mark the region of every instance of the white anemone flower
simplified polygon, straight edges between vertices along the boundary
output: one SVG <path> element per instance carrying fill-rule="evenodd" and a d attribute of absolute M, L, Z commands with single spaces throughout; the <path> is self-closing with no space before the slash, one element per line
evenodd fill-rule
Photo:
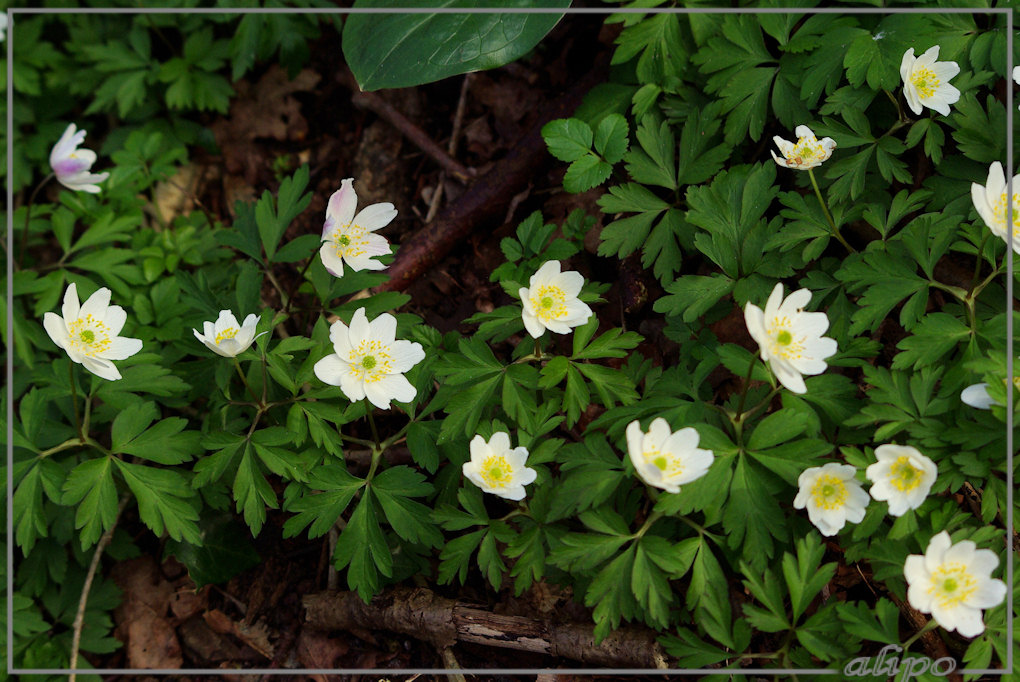
<path fill-rule="evenodd" d="M 1009 200 L 1005 175 L 1001 162 L 995 161 L 990 166 L 985 186 L 972 182 L 971 190 L 973 203 L 980 217 L 994 234 L 1009 243 L 1010 232 L 1007 228 L 1007 206 Z M 1020 255 L 1020 174 L 1013 176 L 1012 187 L 1012 249 Z"/>
<path fill-rule="evenodd" d="M 947 82 L 960 73 L 960 66 L 954 61 L 937 62 L 940 47 L 937 45 L 930 48 L 919 57 L 914 57 L 914 49 L 910 48 L 905 52 L 901 61 L 900 73 L 904 86 L 904 93 L 907 103 L 916 116 L 923 112 L 922 105 L 932 109 L 944 116 L 950 115 L 950 105 L 956 103 L 960 98 L 960 91 Z"/>
<path fill-rule="evenodd" d="M 983 382 L 966 387 L 961 393 L 961 401 L 970 406 L 979 409 L 988 410 L 993 405 L 1000 405 L 997 401 L 992 398 L 988 391 L 989 384 Z M 1013 383 L 1017 390 L 1020 390 L 1020 376 L 1014 376 Z M 1007 380 L 1003 377 L 1002 381 L 1005 385 Z"/>
<path fill-rule="evenodd" d="M 507 499 L 517 501 L 522 500 L 526 493 L 523 487 L 535 481 L 537 475 L 536 470 L 524 466 L 529 454 L 527 448 L 521 447 L 511 449 L 509 435 L 505 432 L 494 432 L 488 442 L 480 435 L 476 435 L 470 443 L 471 460 L 463 464 L 462 471 L 465 477 L 485 492 Z"/>
<path fill-rule="evenodd" d="M 194 336 L 211 350 L 222 357 L 235 357 L 245 350 L 250 347 L 256 336 L 256 326 L 259 319 L 256 314 L 248 314 L 243 323 L 239 325 L 236 318 L 230 310 L 221 310 L 215 323 L 206 321 L 203 326 L 203 335 L 193 329 Z"/>
<path fill-rule="evenodd" d="M 334 322 L 330 329 L 330 336 L 335 352 L 319 360 L 314 367 L 314 373 L 323 382 L 340 388 L 351 402 L 366 398 L 379 409 L 389 409 L 391 400 L 407 403 L 416 397 L 416 389 L 403 375 L 426 356 L 420 343 L 395 339 L 397 322 L 394 316 L 384 313 L 369 323 L 364 308 L 359 308 L 355 313 L 349 327 L 341 321 Z"/>
<path fill-rule="evenodd" d="M 863 519 L 870 498 L 855 478 L 855 468 L 851 465 L 843 465 L 836 463 L 828 463 L 821 467 L 812 467 L 801 473 L 798 479 L 799 490 L 794 502 L 794 507 L 798 509 L 806 508 L 811 521 L 824 536 L 832 536 L 839 532 L 847 522 L 858 523 Z"/>
<path fill-rule="evenodd" d="M 88 149 L 77 149 L 83 142 L 86 135 L 86 130 L 76 131 L 75 123 L 71 123 L 51 151 L 49 162 L 57 180 L 69 189 L 91 193 L 100 193 L 100 187 L 95 183 L 102 182 L 110 176 L 108 172 L 94 174 L 89 171 L 97 159 L 96 153 Z"/>
<path fill-rule="evenodd" d="M 322 233 L 321 259 L 327 270 L 336 277 L 343 276 L 345 262 L 352 271 L 369 270 L 383 270 L 386 266 L 371 257 L 389 254 L 391 250 L 387 240 L 374 232 L 387 225 L 397 216 L 393 203 L 379 203 L 368 206 L 355 215 L 357 204 L 357 195 L 353 187 L 353 178 L 343 179 L 340 188 L 330 197 Z"/>
<path fill-rule="evenodd" d="M 714 459 L 712 451 L 698 448 L 700 434 L 692 427 L 687 427 L 672 433 L 668 422 L 660 416 L 651 422 L 647 433 L 643 432 L 637 419 L 628 424 L 626 434 L 629 456 L 639 477 L 648 484 L 671 493 L 678 493 L 681 485 L 696 480 L 706 474 Z"/>
<path fill-rule="evenodd" d="M 585 324 L 593 313 L 590 307 L 577 298 L 584 284 L 584 277 L 577 271 L 560 271 L 560 263 L 556 261 L 547 261 L 530 279 L 528 288 L 519 288 L 519 294 L 523 307 L 522 318 L 528 333 L 536 339 L 542 336 L 546 330 L 560 334 L 569 334 L 572 328 Z"/>
<path fill-rule="evenodd" d="M 745 307 L 745 320 L 749 333 L 759 345 L 762 360 L 768 362 L 780 383 L 789 390 L 801 394 L 806 393 L 806 387 L 802 375 L 816 375 L 824 372 L 827 366 L 824 360 L 837 352 L 837 345 L 834 339 L 822 336 L 828 328 L 829 322 L 825 312 L 804 312 L 803 308 L 810 302 L 811 292 L 807 289 L 801 289 L 792 293 L 783 300 L 783 283 L 777 283 L 766 303 L 764 311 L 748 301 Z"/>
<path fill-rule="evenodd" d="M 1012 75 L 1014 81 L 1018 84 L 1020 84 L 1020 66 L 1016 66 L 1013 70 Z"/>
<path fill-rule="evenodd" d="M 811 129 L 804 125 L 800 125 L 794 130 L 799 139 L 794 143 L 777 136 L 772 139 L 784 157 L 778 157 L 775 152 L 770 150 L 773 158 L 778 165 L 793 169 L 807 170 L 818 166 L 829 158 L 836 147 L 836 143 L 832 138 L 826 137 L 819 141 Z"/>
<path fill-rule="evenodd" d="M 932 538 L 924 555 L 908 555 L 904 565 L 904 575 L 908 584 L 908 600 L 911 606 L 923 613 L 930 613 L 938 624 L 950 632 L 954 630 L 964 637 L 975 637 L 984 631 L 982 610 L 998 606 L 1005 598 L 1007 589 L 1004 581 L 990 577 L 1000 560 L 992 550 L 976 548 L 974 541 L 966 540 L 952 545 L 948 532 L 942 531 Z"/>
<path fill-rule="evenodd" d="M 4 13 L 0 13 L 0 42 L 5 41 L 5 36 L 6 30 L 8 26 L 8 19 L 5 11 Z"/>
<path fill-rule="evenodd" d="M 122 377 L 111 361 L 127 359 L 142 349 L 142 340 L 119 336 L 127 317 L 123 307 L 110 305 L 111 291 L 107 288 L 100 288 L 88 298 L 84 304 L 80 305 L 75 283 L 71 283 L 65 292 L 61 316 L 51 312 L 45 312 L 43 326 L 55 344 L 65 350 L 72 361 L 81 364 L 89 371 L 107 380 L 117 380 Z"/>
<path fill-rule="evenodd" d="M 938 475 L 937 466 L 932 460 L 913 447 L 887 444 L 878 446 L 875 450 L 877 461 L 866 468 L 866 477 L 874 483 L 870 490 L 871 497 L 879 501 L 887 501 L 890 515 L 897 517 L 912 509 L 917 509 L 923 503 Z"/>

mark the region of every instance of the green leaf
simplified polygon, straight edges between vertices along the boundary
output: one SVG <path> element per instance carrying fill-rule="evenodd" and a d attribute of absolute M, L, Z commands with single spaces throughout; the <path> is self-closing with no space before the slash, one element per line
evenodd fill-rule
<path fill-rule="evenodd" d="M 365 484 L 364 480 L 353 476 L 340 464 L 332 462 L 323 466 L 316 467 L 306 485 L 312 492 L 287 500 L 285 507 L 289 512 L 297 512 L 284 523 L 283 531 L 284 537 L 293 537 L 311 523 L 308 533 L 309 539 L 323 536 L 336 522 L 347 508 L 354 496 Z"/>
<path fill-rule="evenodd" d="M 188 420 L 178 417 L 172 417 L 160 421 L 129 441 L 120 444 L 114 443 L 111 448 L 113 452 L 131 454 L 160 464 L 169 465 L 190 461 L 200 449 L 199 442 L 201 435 L 198 431 L 184 431 Z"/>
<path fill-rule="evenodd" d="M 488 533 L 488 529 L 484 528 L 450 540 L 445 544 L 440 554 L 440 561 L 437 580 L 441 584 L 449 584 L 455 576 L 463 584 L 466 579 L 470 558 L 484 536 Z"/>
<path fill-rule="evenodd" d="M 556 158 L 565 162 L 573 162 L 590 153 L 593 140 L 593 132 L 588 124 L 575 118 L 557 119 L 544 125 L 541 132 L 550 153 Z"/>
<path fill-rule="evenodd" d="M 247 529 L 234 520 L 232 513 L 220 512 L 203 518 L 198 523 L 202 537 L 199 545 L 184 541 L 168 540 L 164 550 L 164 558 L 172 555 L 185 566 L 197 589 L 207 584 L 223 584 L 242 572 L 257 565 L 262 560 L 248 537 Z"/>
<path fill-rule="evenodd" d="M 411 542 L 419 543 L 431 547 L 437 547 L 443 545 L 443 536 L 430 521 L 430 508 L 407 498 L 427 495 L 433 490 L 424 475 L 404 466 L 397 466 L 384 471 L 373 479 L 371 486 L 375 496 L 378 500 L 389 523 L 400 537 Z"/>
<path fill-rule="evenodd" d="M 563 180 L 563 187 L 567 192 L 578 193 L 587 191 L 603 183 L 610 175 L 612 171 L 612 166 L 593 154 L 589 153 L 573 162 L 568 168 Z"/>
<path fill-rule="evenodd" d="M 577 330 L 575 330 L 574 345 L 574 351 L 571 360 L 594 359 L 614 357 L 619 359 L 628 355 L 627 351 L 636 347 L 644 338 L 635 332 L 624 332 L 619 328 L 614 328 L 601 335 L 593 341 L 586 344 L 582 342 Z"/>
<path fill-rule="evenodd" d="M 628 147 L 628 138 L 629 128 L 626 120 L 621 114 L 610 114 L 603 118 L 596 129 L 594 137 L 594 148 L 608 164 L 615 164 L 622 159 Z"/>
<path fill-rule="evenodd" d="M 371 488 L 366 488 L 363 496 L 343 531 L 338 539 L 333 557 L 337 570 L 348 566 L 347 582 L 350 588 L 357 591 L 362 600 L 367 603 L 380 589 L 380 574 L 390 578 L 393 574 L 393 558 L 377 519 L 373 495 Z"/>
<path fill-rule="evenodd" d="M 281 183 L 275 203 L 269 191 L 264 192 L 255 207 L 254 217 L 262 243 L 269 261 L 273 260 L 280 240 L 293 219 L 308 207 L 313 194 L 304 192 L 309 180 L 309 168 L 304 164 L 292 177 L 284 179 Z"/>
<path fill-rule="evenodd" d="M 711 276 L 684 275 L 665 287 L 669 295 L 661 297 L 655 301 L 653 309 L 657 312 L 680 317 L 686 323 L 692 323 L 703 315 L 724 297 L 732 291 L 735 283 L 731 278 L 721 274 L 715 274 Z"/>
<path fill-rule="evenodd" d="M 341 43 L 345 58 L 362 89 L 367 91 L 414 86 L 469 72 L 495 68 L 511 62 L 529 52 L 556 24 L 563 14 L 542 14 L 485 13 L 473 14 L 422 14 L 388 13 L 384 14 L 354 14 L 347 17 Z M 502 9 L 542 7 L 549 8 L 567 8 L 570 0 L 503 0 L 495 5 Z M 356 0 L 355 8 L 398 8 L 407 6 L 400 0 Z M 479 8 L 477 0 L 440 0 L 431 6 L 438 8 Z"/>
<path fill-rule="evenodd" d="M 104 531 L 112 527 L 116 519 L 118 503 L 110 457 L 82 461 L 72 470 L 64 483 L 62 505 L 78 505 L 75 517 L 75 528 L 80 530 L 79 538 L 83 551 L 95 544 Z"/>
<path fill-rule="evenodd" d="M 627 171 L 635 182 L 645 185 L 652 184 L 671 190 L 677 190 L 676 165 L 675 159 L 676 151 L 676 141 L 671 128 L 667 121 L 657 122 L 652 115 L 647 115 L 641 121 L 635 133 L 640 148 L 631 147 L 624 157 Z"/>
<path fill-rule="evenodd" d="M 796 556 L 789 553 L 784 554 L 782 562 L 782 570 L 791 598 L 791 607 L 795 622 L 804 613 L 812 600 L 832 578 L 836 570 L 836 563 L 820 564 L 825 550 L 816 534 L 811 533 L 796 542 Z"/>
<path fill-rule="evenodd" d="M 969 339 L 972 332 L 966 323 L 947 313 L 937 312 L 926 315 L 914 329 L 912 335 L 901 340 L 896 346 L 902 350 L 893 358 L 892 369 L 920 368 L 933 365 L 959 344 Z"/>
<path fill-rule="evenodd" d="M 201 533 L 195 521 L 199 518 L 196 508 L 188 498 L 193 497 L 194 493 L 182 475 L 170 469 L 161 469 L 114 460 L 121 474 L 137 500 L 140 519 L 159 537 L 165 530 L 172 539 L 197 543 L 201 543 Z"/>
<path fill-rule="evenodd" d="M 245 520 L 254 535 L 258 535 L 266 518 L 266 507 L 277 509 L 278 505 L 276 495 L 266 479 L 259 464 L 258 458 L 252 454 L 252 449 L 249 443 L 245 442 L 242 455 L 233 484 L 233 495 L 236 502 L 238 512 L 243 512 Z"/>
<path fill-rule="evenodd" d="M 875 604 L 874 608 L 862 602 L 846 602 L 837 604 L 837 615 L 848 633 L 874 642 L 889 643 L 899 641 L 899 630 L 898 623 L 899 611 L 893 602 L 881 597 Z"/>

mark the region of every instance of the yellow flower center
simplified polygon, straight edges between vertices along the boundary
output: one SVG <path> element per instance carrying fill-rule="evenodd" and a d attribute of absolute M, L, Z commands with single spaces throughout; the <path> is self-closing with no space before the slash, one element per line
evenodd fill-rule
<path fill-rule="evenodd" d="M 959 605 L 970 597 L 976 590 L 978 586 L 978 580 L 967 570 L 965 565 L 954 562 L 941 564 L 932 574 L 932 584 L 928 592 L 938 603 L 941 608 L 951 608 Z"/>
<path fill-rule="evenodd" d="M 803 355 L 805 349 L 803 344 L 795 339 L 789 328 L 792 324 L 789 318 L 785 316 L 780 317 L 776 316 L 772 321 L 771 325 L 766 328 L 766 335 L 771 340 L 769 351 L 771 356 L 788 360 L 799 358 Z"/>
<path fill-rule="evenodd" d="M 545 321 L 557 319 L 567 315 L 566 294 L 560 287 L 553 285 L 543 285 L 535 289 L 531 295 L 531 302 L 536 311 L 536 316 Z"/>
<path fill-rule="evenodd" d="M 825 150 L 813 134 L 799 138 L 797 142 L 789 153 L 785 155 L 788 161 L 792 164 L 796 166 L 802 165 L 810 162 L 815 159 L 824 159 L 825 155 Z"/>
<path fill-rule="evenodd" d="M 81 354 L 90 357 L 95 356 L 108 350 L 112 340 L 108 327 L 101 321 L 97 320 L 90 314 L 72 321 L 68 328 L 70 344 Z"/>
<path fill-rule="evenodd" d="M 480 473 L 482 478 L 488 487 L 501 489 L 506 487 L 510 484 L 513 472 L 512 468 L 503 456 L 497 455 L 491 455 L 483 461 Z"/>
<path fill-rule="evenodd" d="M 812 498 L 816 506 L 822 509 L 829 510 L 841 508 L 845 504 L 848 497 L 848 491 L 844 481 L 830 474 L 822 474 L 815 482 L 811 490 Z"/>
<path fill-rule="evenodd" d="M 993 209 L 993 213 L 998 223 L 995 227 L 1004 234 L 1007 221 L 1007 194 L 1003 192 L 996 203 Z M 1020 241 L 1020 193 L 1013 193 L 1012 225 L 1013 237 L 1014 241 Z"/>
<path fill-rule="evenodd" d="M 914 71 L 911 77 L 911 81 L 918 92 L 920 99 L 926 99 L 932 97 L 940 84 L 940 80 L 936 76 L 934 72 L 928 67 L 923 67 Z"/>
<path fill-rule="evenodd" d="M 331 240 L 334 244 L 336 248 L 336 255 L 341 258 L 347 257 L 348 258 L 363 255 L 366 251 L 368 231 L 359 225 L 349 223 L 338 227 L 331 233 Z"/>
<path fill-rule="evenodd" d="M 390 348 L 375 340 L 365 340 L 349 352 L 348 357 L 351 373 L 355 379 L 363 379 L 370 384 L 380 380 L 386 375 L 392 373 L 393 362 Z"/>
<path fill-rule="evenodd" d="M 680 458 L 669 452 L 662 452 L 655 448 L 644 451 L 643 455 L 646 462 L 653 465 L 663 473 L 663 478 L 672 478 L 681 474 L 684 469 L 683 463 Z"/>
<path fill-rule="evenodd" d="M 216 345 L 220 344 L 222 340 L 227 339 L 231 339 L 235 338 L 239 330 L 235 327 L 232 327 L 225 329 L 216 335 L 214 341 Z"/>
<path fill-rule="evenodd" d="M 890 481 L 894 487 L 901 491 L 910 491 L 920 485 L 922 471 L 911 465 L 907 456 L 901 456 L 892 463 L 890 471 Z"/>

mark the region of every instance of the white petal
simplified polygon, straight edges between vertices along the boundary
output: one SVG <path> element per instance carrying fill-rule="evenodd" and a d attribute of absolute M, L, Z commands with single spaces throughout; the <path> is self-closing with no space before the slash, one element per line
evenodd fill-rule
<path fill-rule="evenodd" d="M 393 372 L 405 373 L 424 359 L 426 354 L 420 343 L 403 340 L 396 340 L 390 346 L 390 352 L 393 362 Z"/>
<path fill-rule="evenodd" d="M 470 441 L 469 446 L 471 457 L 471 462 L 476 465 L 491 453 L 488 445 L 484 438 L 480 435 L 475 435 L 473 439 Z"/>
<path fill-rule="evenodd" d="M 139 339 L 130 338 L 124 337 L 117 337 L 112 339 L 109 348 L 98 357 L 108 360 L 123 360 L 139 352 L 142 348 L 143 342 Z"/>
<path fill-rule="evenodd" d="M 406 403 L 413 400 L 416 395 L 416 388 L 401 374 L 388 374 L 376 381 L 364 383 L 364 391 L 370 402 L 383 409 L 389 409 L 389 400 Z"/>
<path fill-rule="evenodd" d="M 578 271 L 567 271 L 561 273 L 556 279 L 555 284 L 561 288 L 568 299 L 575 299 L 580 292 L 584 284 L 584 278 Z"/>
<path fill-rule="evenodd" d="M 383 313 L 369 323 L 370 330 L 369 334 L 372 339 L 378 341 L 384 345 L 389 345 L 394 342 L 396 333 L 397 321 L 393 315 L 387 313 Z"/>
<path fill-rule="evenodd" d="M 324 383 L 335 386 L 339 386 L 343 377 L 349 373 L 349 365 L 334 354 L 330 354 L 319 360 L 313 367 L 313 371 L 316 377 Z"/>
<path fill-rule="evenodd" d="M 374 260 L 366 253 L 355 256 L 345 256 L 344 258 L 352 271 L 361 271 L 366 270 L 373 271 L 385 269 L 386 265 L 378 261 Z"/>
<path fill-rule="evenodd" d="M 332 228 L 348 225 L 352 220 L 355 214 L 357 202 L 357 196 L 353 186 L 353 178 L 347 178 L 342 181 L 341 188 L 332 194 L 327 205 L 327 220 L 333 220 Z M 324 228 L 323 238 L 329 236 Z"/>
<path fill-rule="evenodd" d="M 92 294 L 83 304 L 79 313 L 79 317 L 84 317 L 91 315 L 98 320 L 104 320 L 110 302 L 111 292 L 109 288 L 103 287 Z"/>
<path fill-rule="evenodd" d="M 488 442 L 491 450 L 493 454 L 505 457 L 511 449 L 509 434 L 505 432 L 494 432 Z"/>
<path fill-rule="evenodd" d="M 122 376 L 112 362 L 95 357 L 90 357 L 86 356 L 82 358 L 82 363 L 85 368 L 94 374 L 108 380 L 119 380 Z"/>
<path fill-rule="evenodd" d="M 654 419 L 649 426 L 649 430 L 644 440 L 643 450 L 646 451 L 652 449 L 661 450 L 666 450 L 666 443 L 671 435 L 671 430 L 669 424 L 664 418 L 659 417 Z"/>
<path fill-rule="evenodd" d="M 395 218 L 398 213 L 394 208 L 393 203 L 378 203 L 369 206 L 358 213 L 353 220 L 354 224 L 359 226 L 371 232 L 387 225 Z"/>
<path fill-rule="evenodd" d="M 75 321 L 80 316 L 80 310 L 79 299 L 76 288 L 76 283 L 72 282 L 65 291 L 62 308 L 62 318 L 66 324 Z"/>
<path fill-rule="evenodd" d="M 69 345 L 69 339 L 67 329 L 63 319 L 54 313 L 50 312 L 46 312 L 44 316 L 43 325 L 47 333 L 53 342 L 62 349 L 66 349 Z"/>
<path fill-rule="evenodd" d="M 910 47 L 904 54 L 901 60 L 900 73 L 902 80 L 905 84 L 909 82 L 909 77 L 912 71 L 915 60 L 914 53 L 914 48 Z"/>
<path fill-rule="evenodd" d="M 997 606 L 1004 601 L 1007 591 L 1005 583 L 1001 580 L 997 579 L 987 579 L 980 582 L 976 591 L 972 593 L 966 603 L 969 606 L 976 608 L 988 609 Z"/>
<path fill-rule="evenodd" d="M 371 336 L 371 326 L 367 319 L 365 308 L 361 307 L 355 312 L 349 327 L 349 338 L 351 345 L 355 347 L 364 341 L 370 340 Z"/>
<path fill-rule="evenodd" d="M 320 258 L 326 270 L 332 275 L 336 277 L 343 277 L 343 260 L 336 252 L 336 246 L 333 242 L 327 241 L 322 244 L 319 251 Z"/>
<path fill-rule="evenodd" d="M 546 329 L 545 325 L 541 322 L 537 316 L 530 314 L 528 310 L 524 309 L 522 312 L 522 318 L 526 329 L 533 338 L 540 338 L 544 333 Z"/>
<path fill-rule="evenodd" d="M 529 485 L 535 481 L 537 477 L 537 472 L 533 469 L 525 467 L 526 468 L 521 469 L 517 477 L 516 482 L 521 486 Z"/>
<path fill-rule="evenodd" d="M 530 279 L 530 288 L 535 288 L 550 283 L 556 276 L 560 274 L 560 263 L 557 261 L 546 261 Z"/>
<path fill-rule="evenodd" d="M 769 319 L 773 317 L 778 313 L 783 297 L 783 284 L 780 282 L 776 284 L 767 301 L 764 310 L 764 317 Z"/>
<path fill-rule="evenodd" d="M 800 373 L 789 367 L 784 363 L 775 358 L 770 361 L 770 365 L 776 377 L 782 385 L 791 391 L 798 394 L 802 394 L 806 393 L 806 386 Z"/>

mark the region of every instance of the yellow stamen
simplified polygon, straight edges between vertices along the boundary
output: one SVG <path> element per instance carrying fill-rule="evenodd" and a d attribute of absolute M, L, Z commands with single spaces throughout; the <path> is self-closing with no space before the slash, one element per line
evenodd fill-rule
<path fill-rule="evenodd" d="M 905 456 L 901 456 L 892 463 L 890 471 L 891 476 L 890 481 L 894 487 L 901 491 L 908 491 L 917 487 L 921 482 L 921 477 L 922 471 L 910 464 L 909 457 Z"/>
<path fill-rule="evenodd" d="M 912 83 L 917 90 L 920 98 L 925 99 L 932 97 L 940 84 L 940 80 L 936 76 L 934 72 L 928 67 L 923 67 L 914 71 L 911 77 Z"/>
<path fill-rule="evenodd" d="M 974 576 L 966 570 L 966 565 L 954 562 L 941 564 L 932 574 L 932 584 L 928 592 L 938 603 L 940 607 L 945 608 L 957 606 L 969 598 L 977 590 L 978 582 Z"/>
<path fill-rule="evenodd" d="M 499 455 L 491 455 L 484 460 L 480 469 L 480 474 L 488 487 L 501 489 L 507 487 L 511 481 L 513 470 L 504 457 Z"/>
<path fill-rule="evenodd" d="M 844 481 L 830 474 L 822 474 L 815 482 L 811 490 L 812 497 L 816 506 L 822 509 L 829 510 L 841 508 L 846 503 L 848 496 L 848 491 Z"/>
<path fill-rule="evenodd" d="M 536 315 L 543 320 L 554 320 L 567 315 L 566 294 L 560 287 L 553 285 L 544 285 L 536 288 L 531 295 L 531 302 L 536 311 Z"/>
<path fill-rule="evenodd" d="M 239 330 L 235 327 L 232 327 L 225 329 L 216 335 L 214 341 L 216 345 L 220 344 L 222 340 L 227 339 L 231 339 L 235 338 Z"/>

